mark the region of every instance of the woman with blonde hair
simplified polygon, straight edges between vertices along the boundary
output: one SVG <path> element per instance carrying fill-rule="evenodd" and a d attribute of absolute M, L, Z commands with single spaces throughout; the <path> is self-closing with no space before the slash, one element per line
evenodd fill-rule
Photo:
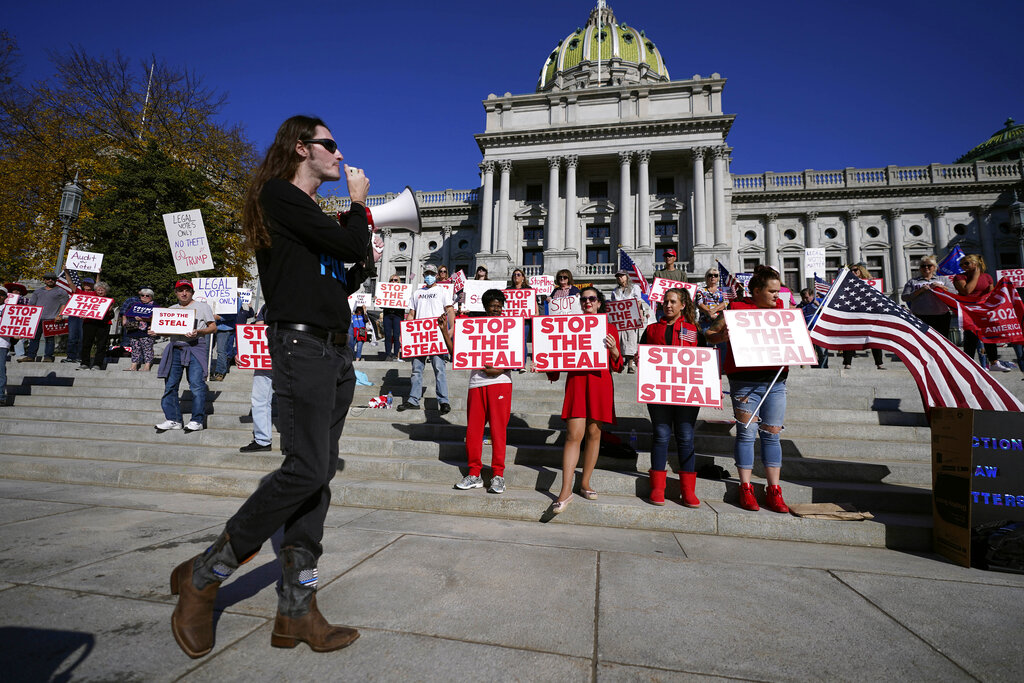
<path fill-rule="evenodd" d="M 988 294 L 995 289 L 992 277 L 986 271 L 986 263 L 980 254 L 968 254 L 961 259 L 959 264 L 963 272 L 953 277 L 953 285 L 959 295 L 978 301 L 984 300 Z M 983 346 L 985 355 L 990 372 L 1011 372 L 1011 367 L 998 361 L 998 348 L 996 344 L 986 342 Z M 978 348 L 980 341 L 975 332 L 964 329 L 964 352 L 973 358 Z"/>
<path fill-rule="evenodd" d="M 850 271 L 862 280 L 869 280 L 873 279 L 865 264 L 859 263 L 849 267 Z M 871 352 L 873 359 L 878 370 L 886 370 L 883 364 L 883 355 L 881 350 L 872 348 Z M 845 350 L 842 352 L 843 364 L 843 369 L 850 369 L 855 354 L 855 350 Z"/>

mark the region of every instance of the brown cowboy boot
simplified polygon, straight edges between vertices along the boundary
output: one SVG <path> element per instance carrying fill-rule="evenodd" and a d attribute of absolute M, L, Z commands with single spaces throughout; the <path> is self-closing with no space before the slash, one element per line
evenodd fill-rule
<path fill-rule="evenodd" d="M 213 617 L 214 604 L 219 586 L 239 565 L 229 542 L 228 534 L 223 531 L 219 538 L 203 553 L 184 562 L 174 569 L 170 579 L 171 593 L 179 597 L 172 616 L 172 632 L 176 641 L 183 651 L 191 658 L 198 658 L 210 653 L 214 644 Z"/>
<path fill-rule="evenodd" d="M 312 553 L 298 547 L 287 547 L 281 549 L 282 579 L 278 587 L 279 606 L 273 629 L 271 642 L 272 646 L 282 648 L 293 648 L 300 642 L 306 642 L 315 652 L 328 652 L 347 647 L 359 637 L 357 629 L 329 624 L 318 610 L 315 596 L 317 581 L 316 561 Z"/>

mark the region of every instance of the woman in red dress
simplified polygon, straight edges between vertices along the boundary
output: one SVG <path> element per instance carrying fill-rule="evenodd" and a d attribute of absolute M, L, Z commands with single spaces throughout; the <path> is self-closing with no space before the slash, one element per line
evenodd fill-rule
<path fill-rule="evenodd" d="M 560 494 L 549 510 L 554 514 L 559 514 L 565 509 L 571 499 L 576 466 L 579 460 L 581 443 L 586 439 L 583 455 L 583 470 L 580 482 L 580 495 L 589 500 L 595 500 L 598 493 L 590 488 L 590 479 L 598 458 L 601 436 L 601 424 L 615 422 L 613 384 L 610 371 L 621 372 L 624 364 L 618 344 L 618 334 L 614 326 L 608 323 L 603 343 L 608 350 L 609 368 L 596 371 L 580 371 L 568 372 L 565 384 L 565 395 L 561 417 L 567 424 L 566 440 L 563 450 L 563 476 Z M 581 307 L 584 314 L 591 315 L 604 312 L 604 296 L 591 286 L 580 291 Z M 560 373 L 548 373 L 549 380 L 556 381 Z"/>

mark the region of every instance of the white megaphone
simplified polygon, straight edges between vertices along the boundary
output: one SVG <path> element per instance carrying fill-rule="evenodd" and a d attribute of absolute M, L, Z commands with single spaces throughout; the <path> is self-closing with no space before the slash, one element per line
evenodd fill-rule
<path fill-rule="evenodd" d="M 371 226 L 378 228 L 389 227 L 393 228 L 406 229 L 418 234 L 421 230 L 421 220 L 418 205 L 413 191 L 407 186 L 397 197 L 383 204 L 367 209 L 368 216 Z"/>

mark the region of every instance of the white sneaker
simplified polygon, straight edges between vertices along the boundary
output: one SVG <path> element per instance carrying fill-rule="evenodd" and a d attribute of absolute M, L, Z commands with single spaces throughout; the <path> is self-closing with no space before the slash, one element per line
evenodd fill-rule
<path fill-rule="evenodd" d="M 199 431 L 204 428 L 202 424 L 197 422 L 193 420 L 188 423 L 184 428 L 186 432 L 190 432 Z"/>
<path fill-rule="evenodd" d="M 171 420 L 166 420 L 163 422 L 155 425 L 155 429 L 159 431 L 176 430 L 182 429 L 182 424 L 183 423 Z"/>
<path fill-rule="evenodd" d="M 1001 361 L 997 361 L 992 363 L 991 363 L 989 368 L 990 372 L 1010 372 L 1010 369 Z"/>

